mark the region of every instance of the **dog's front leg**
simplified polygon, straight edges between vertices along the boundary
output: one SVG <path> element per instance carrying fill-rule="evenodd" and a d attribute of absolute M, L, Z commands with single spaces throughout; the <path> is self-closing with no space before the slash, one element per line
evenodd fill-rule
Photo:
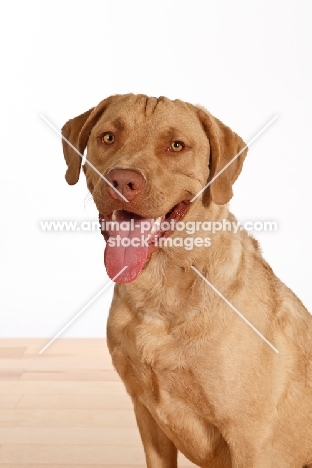
<path fill-rule="evenodd" d="M 147 468 L 177 468 L 177 449 L 168 437 L 164 433 L 146 408 L 138 400 L 133 400 L 134 408 L 137 422 L 143 444 L 146 457 Z"/>

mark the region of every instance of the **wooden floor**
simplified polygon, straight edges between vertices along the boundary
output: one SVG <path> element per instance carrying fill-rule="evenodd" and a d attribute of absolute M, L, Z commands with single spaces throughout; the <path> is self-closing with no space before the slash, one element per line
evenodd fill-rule
<path fill-rule="evenodd" d="M 146 466 L 143 450 L 136 424 L 131 402 L 117 374 L 113 368 L 104 339 L 63 339 L 59 338 L 40 356 L 39 352 L 49 340 L 43 339 L 0 339 L 0 468 L 50 468 L 135 467 L 140 468 Z M 195 466 L 179 454 L 179 467 Z"/>

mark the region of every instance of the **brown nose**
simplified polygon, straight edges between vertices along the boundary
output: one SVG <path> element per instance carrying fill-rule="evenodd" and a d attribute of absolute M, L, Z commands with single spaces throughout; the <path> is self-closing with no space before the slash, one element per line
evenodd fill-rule
<path fill-rule="evenodd" d="M 141 193 L 145 186 L 145 180 L 142 175 L 138 172 L 132 170 L 124 169 L 114 169 L 109 172 L 106 178 L 120 193 L 130 201 L 134 199 L 139 193 Z M 111 186 L 107 185 L 107 192 L 113 199 L 120 200 L 121 198 L 120 196 Z"/>

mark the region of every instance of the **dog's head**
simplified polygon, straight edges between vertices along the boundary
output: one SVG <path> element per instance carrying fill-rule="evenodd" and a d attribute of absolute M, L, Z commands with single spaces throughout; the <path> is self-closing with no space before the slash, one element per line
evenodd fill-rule
<path fill-rule="evenodd" d="M 115 221 L 115 226 L 111 223 L 109 228 L 104 230 L 104 235 L 108 243 L 105 254 L 106 267 L 110 277 L 114 278 L 125 265 L 129 266 L 116 282 L 129 282 L 135 279 L 155 249 L 156 239 L 171 234 L 175 223 L 185 217 L 197 193 L 211 181 L 207 188 L 195 203 L 225 205 L 233 196 L 232 187 L 240 172 L 247 150 L 242 139 L 229 128 L 202 108 L 178 100 L 172 101 L 164 97 L 157 98 L 131 94 L 112 96 L 101 102 L 98 106 L 67 122 L 62 129 L 64 154 L 67 165 L 66 179 L 69 184 L 74 184 L 78 181 L 82 162 L 81 156 L 87 146 L 87 160 L 83 168 L 89 189 L 102 219 L 107 223 Z M 131 221 L 130 230 L 118 229 L 117 225 Z M 166 230 L 160 229 L 164 221 L 171 227 Z M 134 246 L 133 238 L 140 238 L 140 245 Z M 119 247 L 115 242 L 120 235 Z M 241 155 L 233 159 L 241 151 Z M 127 236 L 128 241 L 122 241 Z"/>

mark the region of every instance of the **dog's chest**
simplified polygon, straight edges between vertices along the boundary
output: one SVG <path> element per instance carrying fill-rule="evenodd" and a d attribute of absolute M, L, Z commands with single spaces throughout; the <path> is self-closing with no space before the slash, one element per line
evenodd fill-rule
<path fill-rule="evenodd" d="M 132 398 L 139 401 L 147 408 L 157 423 L 168 437 L 174 442 L 178 449 L 197 464 L 201 464 L 207 458 L 210 448 L 206 440 L 212 440 L 215 435 L 215 430 L 205 418 L 199 412 L 193 402 L 202 401 L 204 397 L 194 382 L 194 387 L 190 388 L 190 380 L 195 377 L 181 354 L 175 353 L 173 349 L 167 346 L 158 347 L 150 345 L 145 351 L 147 359 L 143 360 L 137 348 L 130 349 L 119 346 L 111 350 L 114 364 Z M 208 402 L 206 407 L 208 411 Z"/>
<path fill-rule="evenodd" d="M 130 395 L 150 404 L 160 404 L 161 394 L 166 393 L 176 399 L 175 383 L 182 378 L 181 371 L 179 364 L 180 359 L 173 351 L 170 352 L 164 344 L 163 350 L 151 343 L 143 348 L 135 346 L 126 346 L 120 345 L 111 349 L 112 358 L 114 365 L 126 386 Z"/>

